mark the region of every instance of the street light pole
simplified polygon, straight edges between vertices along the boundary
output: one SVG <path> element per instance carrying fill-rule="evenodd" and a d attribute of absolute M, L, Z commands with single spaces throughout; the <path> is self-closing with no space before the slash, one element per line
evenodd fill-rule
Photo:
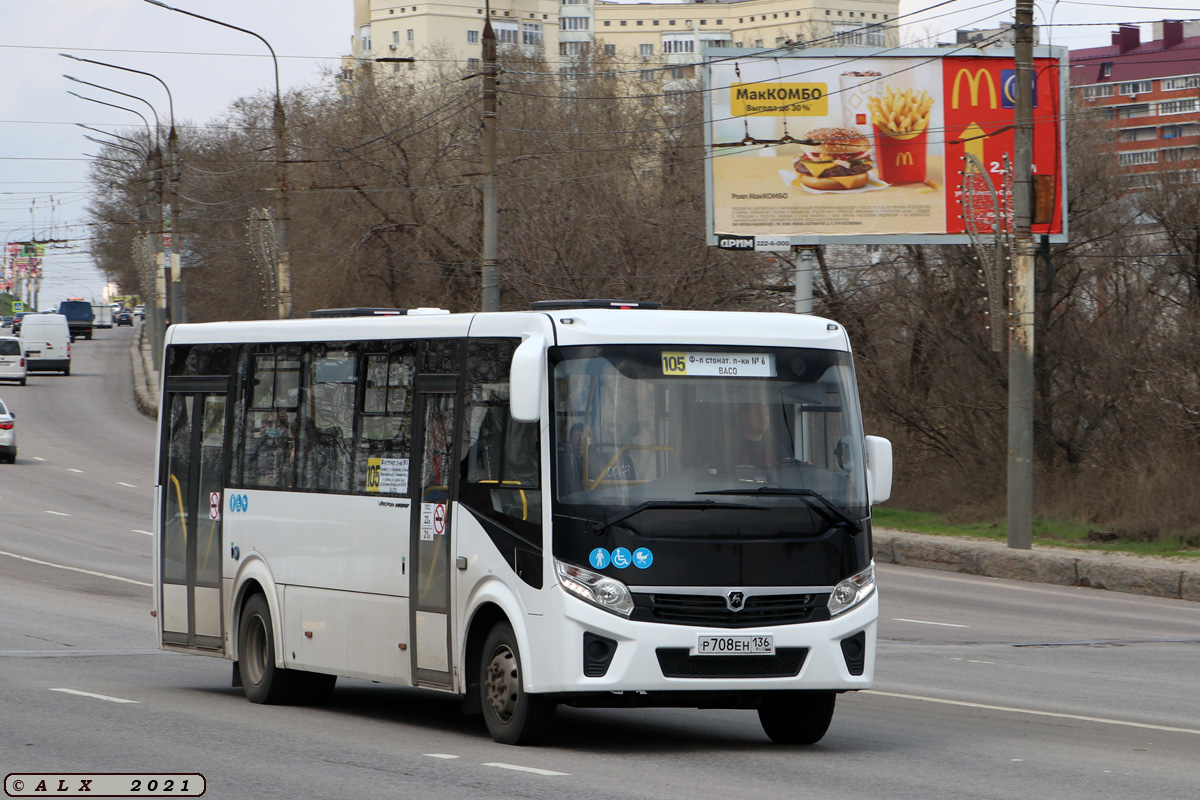
<path fill-rule="evenodd" d="M 142 120 L 147 130 L 148 142 L 152 147 L 147 157 L 147 169 L 150 176 L 149 204 L 151 208 L 149 218 L 157 221 L 157 230 L 150 231 L 151 252 L 154 265 L 154 286 L 155 302 L 148 310 L 152 357 L 155 369 L 161 369 L 162 351 L 166 314 L 165 280 L 163 275 L 161 193 L 161 150 L 157 142 L 157 127 L 151 137 L 149 121 L 139 112 L 127 107 L 91 98 L 68 90 L 68 94 L 87 101 L 135 114 Z M 126 95 L 138 100 L 149 105 L 144 99 L 131 95 Z"/>
<path fill-rule="evenodd" d="M 168 158 L 165 170 L 165 188 L 169 197 L 170 225 L 164 225 L 164 239 L 169 239 L 169 248 L 171 287 L 169 302 L 172 322 L 179 323 L 186 322 L 186 313 L 184 305 L 182 288 L 180 246 L 181 239 L 173 229 L 180 223 L 177 185 L 179 170 L 173 96 L 166 82 L 155 74 L 106 62 L 83 58 L 65 53 L 59 53 L 64 58 L 146 76 L 154 79 L 162 86 L 168 95 L 170 128 L 167 139 L 167 152 Z"/>
<path fill-rule="evenodd" d="M 279 319 L 292 318 L 292 297 L 290 275 L 290 227 L 285 134 L 286 118 L 281 96 L 278 60 L 272 47 L 266 39 L 253 31 L 189 11 L 168 5 L 160 0 L 143 0 L 147 3 L 250 35 L 258 39 L 268 48 L 274 65 L 275 97 L 273 119 L 275 142 L 275 154 L 278 170 L 278 183 L 275 193 L 277 236 L 277 264 L 276 271 L 277 293 L 277 311 Z"/>

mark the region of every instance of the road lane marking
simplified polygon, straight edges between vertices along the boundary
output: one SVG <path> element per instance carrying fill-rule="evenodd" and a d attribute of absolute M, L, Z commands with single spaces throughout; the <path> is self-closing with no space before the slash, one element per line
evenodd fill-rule
<path fill-rule="evenodd" d="M 123 482 L 118 481 L 117 484 L 125 487 L 132 488 L 137 488 L 137 486 L 129 483 Z"/>
<path fill-rule="evenodd" d="M 74 472 L 75 473 L 84 474 L 84 471 L 82 470 L 77 469 L 73 468 L 68 468 L 68 471 Z"/>
<path fill-rule="evenodd" d="M 132 529 L 131 532 L 152 536 L 154 535 L 152 532 L 138 529 Z"/>
<path fill-rule="evenodd" d="M 44 513 L 60 516 L 66 517 L 70 517 L 73 515 L 67 513 L 48 510 L 45 510 Z"/>
<path fill-rule="evenodd" d="M 929 625 L 960 628 L 969 628 L 969 625 L 936 622 L 902 618 L 893 618 L 893 621 L 907 622 L 909 623 Z"/>
<path fill-rule="evenodd" d="M 497 762 L 487 762 L 482 765 L 487 766 L 526 772 L 548 776 L 567 776 L 569 773 L 558 772 L 554 771 Z"/>
<path fill-rule="evenodd" d="M 65 688 L 52 688 L 50 691 L 98 699 L 106 701 L 124 704 L 140 704 L 140 701 L 119 698 L 76 690 Z"/>
<path fill-rule="evenodd" d="M 431 757 L 441 759 L 456 759 L 460 756 L 450 754 L 428 753 L 424 756 Z"/>
<path fill-rule="evenodd" d="M 912 700 L 979 709 L 1040 716 L 1084 722 L 1089 722 L 1161 731 L 1200 735 L 1200 730 L 1174 727 L 1079 715 L 976 703 L 890 692 L 872 689 L 863 691 L 868 694 L 901 699 Z"/>
<path fill-rule="evenodd" d="M 33 457 L 33 460 L 44 462 L 46 461 L 46 459 L 41 457 L 35 457 L 37 456 Z"/>
<path fill-rule="evenodd" d="M 57 564 L 3 551 L 0 551 L 0 556 L 5 556 L 28 562 L 57 568 L 110 579 L 142 586 L 150 587 L 153 584 L 136 580 L 80 568 Z"/>

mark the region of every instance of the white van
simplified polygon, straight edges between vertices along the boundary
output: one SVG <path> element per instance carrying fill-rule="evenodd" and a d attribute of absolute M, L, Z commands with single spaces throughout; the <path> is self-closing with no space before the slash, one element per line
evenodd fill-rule
<path fill-rule="evenodd" d="M 0 336 L 0 381 L 16 381 L 22 386 L 26 385 L 26 379 L 27 367 L 21 340 L 12 336 Z"/>
<path fill-rule="evenodd" d="M 30 314 L 23 319 L 20 334 L 24 349 L 29 372 L 48 372 L 57 371 L 65 375 L 70 375 L 70 332 L 66 316 L 59 314 Z"/>

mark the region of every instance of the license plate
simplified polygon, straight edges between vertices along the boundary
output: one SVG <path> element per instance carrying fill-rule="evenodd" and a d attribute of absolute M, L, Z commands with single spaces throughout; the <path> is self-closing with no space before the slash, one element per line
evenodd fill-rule
<path fill-rule="evenodd" d="M 36 357 L 41 355 L 41 350 L 28 350 L 26 354 L 29 357 Z"/>
<path fill-rule="evenodd" d="M 723 655 L 728 656 L 751 655 L 775 655 L 773 635 L 699 635 L 696 646 L 692 652 L 693 655 Z"/>

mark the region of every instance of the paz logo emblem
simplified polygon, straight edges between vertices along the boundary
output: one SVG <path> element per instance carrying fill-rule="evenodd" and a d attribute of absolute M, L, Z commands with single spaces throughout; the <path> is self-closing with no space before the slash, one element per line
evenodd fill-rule
<path fill-rule="evenodd" d="M 745 597 L 743 592 L 737 591 L 733 591 L 728 594 L 727 599 L 727 606 L 730 611 L 739 611 L 743 608 Z"/>

